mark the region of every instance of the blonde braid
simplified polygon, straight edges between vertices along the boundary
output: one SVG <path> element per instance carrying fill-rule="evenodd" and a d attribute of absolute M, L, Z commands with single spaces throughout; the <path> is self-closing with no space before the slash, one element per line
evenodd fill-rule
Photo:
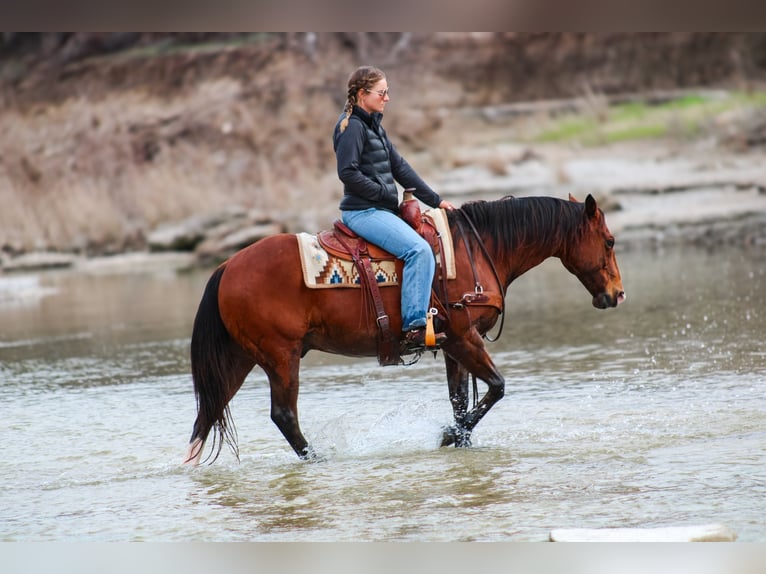
<path fill-rule="evenodd" d="M 343 133 L 348 125 L 349 120 L 353 110 L 353 106 L 357 104 L 357 94 L 360 89 L 368 89 L 380 80 L 386 76 L 380 69 L 370 66 L 361 66 L 350 75 L 348 82 L 347 100 L 344 109 L 345 117 L 340 124 L 340 132 Z"/>
<path fill-rule="evenodd" d="M 340 132 L 343 133 L 348 125 L 349 120 L 356 100 L 356 92 L 351 93 L 351 89 L 349 89 L 349 93 L 348 95 L 346 104 L 344 108 L 345 118 L 341 121 L 340 126 Z"/>

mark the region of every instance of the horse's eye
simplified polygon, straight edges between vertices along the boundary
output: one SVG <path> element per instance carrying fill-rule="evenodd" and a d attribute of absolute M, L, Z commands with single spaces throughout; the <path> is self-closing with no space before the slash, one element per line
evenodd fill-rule
<path fill-rule="evenodd" d="M 608 238 L 606 241 L 606 246 L 608 249 L 612 249 L 614 246 L 615 242 L 614 238 Z"/>

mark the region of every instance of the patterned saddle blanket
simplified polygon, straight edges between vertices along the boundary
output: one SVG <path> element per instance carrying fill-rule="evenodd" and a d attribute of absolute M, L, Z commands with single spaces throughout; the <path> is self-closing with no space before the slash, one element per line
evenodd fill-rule
<path fill-rule="evenodd" d="M 357 268 L 351 259 L 334 252 L 329 252 L 321 246 L 316 234 L 298 233 L 297 237 L 304 280 L 308 288 L 358 288 L 362 285 Z M 398 285 L 403 263 L 379 248 L 370 245 L 371 264 L 378 286 L 382 287 Z M 438 232 L 442 239 L 448 279 L 455 279 L 455 261 L 451 235 L 444 210 L 434 209 L 424 213 L 431 217 Z M 439 271 L 440 261 L 437 257 L 437 275 Z"/>

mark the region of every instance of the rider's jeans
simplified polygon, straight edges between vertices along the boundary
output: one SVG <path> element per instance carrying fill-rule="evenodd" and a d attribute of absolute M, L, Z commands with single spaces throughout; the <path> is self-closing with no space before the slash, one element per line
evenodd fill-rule
<path fill-rule="evenodd" d="M 401 280 L 401 310 L 403 322 L 403 331 L 426 325 L 426 314 L 429 306 L 431 289 L 435 268 L 435 259 L 429 244 L 397 215 L 388 211 L 371 208 L 364 210 L 345 210 L 341 212 L 343 223 L 366 240 L 383 248 L 404 262 L 403 276 Z"/>

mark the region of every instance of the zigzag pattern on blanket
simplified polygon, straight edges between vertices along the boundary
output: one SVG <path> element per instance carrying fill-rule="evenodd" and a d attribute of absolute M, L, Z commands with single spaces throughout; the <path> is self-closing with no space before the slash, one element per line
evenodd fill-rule
<path fill-rule="evenodd" d="M 318 288 L 361 287 L 360 278 L 356 267 L 352 261 L 343 260 L 330 255 L 319 245 L 315 235 L 299 232 L 296 236 L 298 241 L 305 285 L 310 288 Z M 394 261 L 372 261 L 371 264 L 379 287 L 398 285 L 399 281 Z"/>

